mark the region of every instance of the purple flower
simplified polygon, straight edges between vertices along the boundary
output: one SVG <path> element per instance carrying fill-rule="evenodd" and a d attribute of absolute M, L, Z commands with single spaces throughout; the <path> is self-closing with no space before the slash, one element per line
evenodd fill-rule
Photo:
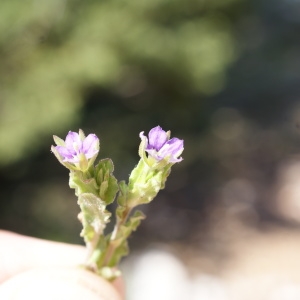
<path fill-rule="evenodd" d="M 179 157 L 183 151 L 184 147 L 184 141 L 177 138 L 170 139 L 170 131 L 166 132 L 159 126 L 158 126 L 150 130 L 148 137 L 144 136 L 143 132 L 140 133 L 140 137 L 145 143 L 145 151 L 152 157 L 156 160 L 160 161 L 164 159 L 168 160 L 169 163 L 174 163 L 182 161 L 182 157 Z"/>
<path fill-rule="evenodd" d="M 99 149 L 99 141 L 98 137 L 94 134 L 89 134 L 86 138 L 82 139 L 81 138 L 78 133 L 69 131 L 69 132 L 65 140 L 65 146 L 57 146 L 55 147 L 58 153 L 63 157 L 63 161 L 73 163 L 77 163 L 80 161 L 80 157 L 83 155 L 88 159 L 92 158 L 96 154 L 98 153 Z"/>
<path fill-rule="evenodd" d="M 94 134 L 89 134 L 86 138 L 83 131 L 79 130 L 79 133 L 70 131 L 66 137 L 65 141 L 55 136 L 54 137 L 57 146 L 51 148 L 53 152 L 62 164 L 63 164 L 69 168 L 75 164 L 75 169 L 86 171 L 95 159 L 99 151 L 99 141 L 98 137 Z"/>

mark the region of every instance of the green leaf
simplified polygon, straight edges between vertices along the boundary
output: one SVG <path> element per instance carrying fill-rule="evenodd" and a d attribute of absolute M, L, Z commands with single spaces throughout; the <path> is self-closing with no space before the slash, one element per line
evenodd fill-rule
<path fill-rule="evenodd" d="M 143 159 L 140 159 L 139 163 L 136 166 L 132 171 L 129 178 L 129 185 L 128 183 L 129 189 L 132 189 L 135 184 L 139 183 L 143 183 L 145 180 L 149 171 L 150 170 L 148 165 L 147 165 Z"/>
<path fill-rule="evenodd" d="M 122 225 L 120 229 L 116 238 L 112 241 L 110 242 L 114 244 L 115 249 L 114 253 L 108 264 L 108 265 L 112 267 L 118 264 L 121 258 L 129 253 L 128 242 L 127 244 L 127 239 L 131 234 L 134 230 L 135 231 L 140 224 L 141 220 L 142 220 L 146 217 L 145 216 L 142 212 L 137 210 L 130 218 L 126 223 L 125 225 Z"/>
<path fill-rule="evenodd" d="M 95 168 L 94 172 L 94 176 L 98 185 L 99 185 L 99 195 L 100 197 L 107 205 L 113 202 L 115 198 L 117 191 L 118 193 L 119 188 L 117 180 L 112 174 L 114 169 L 113 163 L 112 163 L 111 159 L 102 159 Z"/>
<path fill-rule="evenodd" d="M 145 204 L 151 202 L 161 189 L 165 187 L 166 180 L 170 173 L 172 164 L 166 163 L 163 168 L 158 168 L 150 167 L 141 159 L 136 167 L 135 167 L 130 176 L 127 195 L 127 206 L 132 208 L 136 206 L 141 204 Z"/>
<path fill-rule="evenodd" d="M 146 177 L 145 175 L 144 181 L 140 180 L 131 184 L 131 188 L 128 194 L 128 206 L 133 207 L 142 204 L 150 203 L 157 194 L 162 187 L 162 183 L 165 181 L 163 177 L 163 171 L 150 170 Z"/>
<path fill-rule="evenodd" d="M 118 219 L 122 220 L 125 212 L 127 209 L 127 207 L 125 206 L 118 206 L 116 210 L 116 215 Z"/>
<path fill-rule="evenodd" d="M 91 251 L 87 262 L 89 262 L 87 263 L 95 268 L 93 269 L 99 269 L 99 268 L 98 264 L 103 261 L 103 254 L 104 254 L 108 243 L 107 242 L 107 238 L 102 234 L 98 236 L 98 240 L 97 244 L 94 249 L 90 248 L 89 250 Z M 89 243 L 89 245 L 88 247 L 93 245 L 95 244 Z"/>
<path fill-rule="evenodd" d="M 166 166 L 165 167 L 162 174 L 161 187 L 160 189 L 164 189 L 165 188 L 165 184 L 167 179 L 171 172 L 171 168 L 172 164 L 170 164 Z"/>
<path fill-rule="evenodd" d="M 120 181 L 119 184 L 119 188 L 120 192 L 118 196 L 118 205 L 123 207 L 126 206 L 126 202 L 128 191 L 128 187 L 126 183 L 124 182 L 126 181 Z"/>
<path fill-rule="evenodd" d="M 84 239 L 88 247 L 88 249 L 90 245 L 93 249 L 99 242 L 99 238 L 103 233 L 104 229 L 109 221 L 111 214 L 106 210 L 106 206 L 104 202 L 93 194 L 89 193 L 84 193 L 79 195 L 78 199 L 78 203 L 81 209 L 81 213 L 79 217 L 83 225 L 83 229 L 81 235 Z"/>
<path fill-rule="evenodd" d="M 118 205 L 116 211 L 116 215 L 118 219 L 122 220 L 124 212 L 128 209 L 126 205 L 127 201 L 128 189 L 127 183 L 126 185 L 125 181 L 121 181 L 120 183 L 119 181 L 119 189 L 120 191 L 117 199 Z"/>
<path fill-rule="evenodd" d="M 75 193 L 77 197 L 81 194 L 86 193 L 91 193 L 97 195 L 98 193 L 99 188 L 95 179 L 93 178 L 89 178 L 85 177 L 85 174 L 80 171 L 71 171 L 70 174 L 69 181 L 69 185 L 70 187 L 75 189 Z"/>
<path fill-rule="evenodd" d="M 145 219 L 145 216 L 142 211 L 136 210 L 133 215 L 134 216 L 131 216 L 129 220 L 126 224 L 125 226 L 130 229 L 128 236 L 133 232 L 131 231 L 135 231 L 140 224 L 143 219 Z"/>
<path fill-rule="evenodd" d="M 129 249 L 127 240 L 123 240 L 120 245 L 116 248 L 112 257 L 109 263 L 108 262 L 108 266 L 113 267 L 117 265 L 121 259 L 123 257 L 128 255 L 129 253 Z"/>

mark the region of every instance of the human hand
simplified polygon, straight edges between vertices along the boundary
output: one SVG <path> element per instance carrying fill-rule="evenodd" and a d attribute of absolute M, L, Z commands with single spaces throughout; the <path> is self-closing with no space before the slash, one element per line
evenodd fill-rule
<path fill-rule="evenodd" d="M 41 240 L 35 238 L 27 237 L 5 231 L 0 231 L 0 299 L 6 300 L 17 300 L 22 299 L 41 300 L 65 299 L 80 300 L 84 299 L 93 300 L 120 300 L 124 299 L 124 290 L 122 280 L 118 279 L 112 284 L 91 272 L 77 266 L 83 261 L 85 254 L 85 248 L 81 246 L 73 245 Z"/>

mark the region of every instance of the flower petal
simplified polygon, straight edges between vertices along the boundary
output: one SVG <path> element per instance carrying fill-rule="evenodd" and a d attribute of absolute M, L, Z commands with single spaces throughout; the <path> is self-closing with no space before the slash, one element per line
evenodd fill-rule
<path fill-rule="evenodd" d="M 63 157 L 64 161 L 69 161 L 69 159 L 73 159 L 74 153 L 70 152 L 66 147 L 60 146 L 56 146 L 55 148 L 59 154 L 59 155 Z"/>
<path fill-rule="evenodd" d="M 182 160 L 182 158 L 178 158 L 178 156 L 183 152 L 184 146 L 183 148 L 184 142 L 184 141 L 177 138 L 173 138 L 166 143 L 165 144 L 158 153 L 159 156 L 164 158 L 165 157 L 169 156 L 170 158 L 170 162 L 178 162 Z"/>
<path fill-rule="evenodd" d="M 159 126 L 157 126 L 150 130 L 149 135 L 149 144 L 147 147 L 147 149 L 153 149 L 153 148 L 159 151 L 163 145 L 167 142 L 168 138 L 168 136 L 166 132 Z"/>
<path fill-rule="evenodd" d="M 65 143 L 67 149 L 70 150 L 74 151 L 74 144 L 76 144 L 78 148 L 78 150 L 82 148 L 82 142 L 78 133 L 76 132 L 69 131 L 69 132 L 66 138 Z"/>
<path fill-rule="evenodd" d="M 84 140 L 82 144 L 82 151 L 88 159 L 92 157 L 97 153 L 99 152 L 99 141 L 98 137 L 94 134 L 89 134 Z"/>

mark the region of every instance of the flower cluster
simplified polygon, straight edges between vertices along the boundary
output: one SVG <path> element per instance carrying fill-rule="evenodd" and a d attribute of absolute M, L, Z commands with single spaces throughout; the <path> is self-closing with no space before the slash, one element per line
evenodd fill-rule
<path fill-rule="evenodd" d="M 170 131 L 165 131 L 159 125 L 151 130 L 146 137 L 142 131 L 140 135 L 141 141 L 139 148 L 140 161 L 132 171 L 127 182 L 123 181 L 118 182 L 113 173 L 114 167 L 111 159 L 102 159 L 95 166 L 94 163 L 99 151 L 100 143 L 98 137 L 94 134 L 85 135 L 81 129 L 78 133 L 70 131 L 64 140 L 54 135 L 55 146 L 50 147 L 52 151 L 62 165 L 70 170 L 69 184 L 75 191 L 81 211 L 79 217 L 83 227 L 81 234 L 85 241 L 88 251 L 86 267 L 107 279 L 112 280 L 120 274 L 117 265 L 121 258 L 128 253 L 128 247 L 127 240 L 131 233 L 136 230 L 144 216 L 142 212 L 135 209 L 139 205 L 151 202 L 160 190 L 164 188 L 166 180 L 174 164 L 182 161 L 181 155 L 184 148 L 184 141 L 177 138 L 170 138 Z M 104 230 L 112 214 L 105 208 L 115 200 L 118 204 L 115 214 L 116 223 L 112 232 L 105 235 Z"/>

